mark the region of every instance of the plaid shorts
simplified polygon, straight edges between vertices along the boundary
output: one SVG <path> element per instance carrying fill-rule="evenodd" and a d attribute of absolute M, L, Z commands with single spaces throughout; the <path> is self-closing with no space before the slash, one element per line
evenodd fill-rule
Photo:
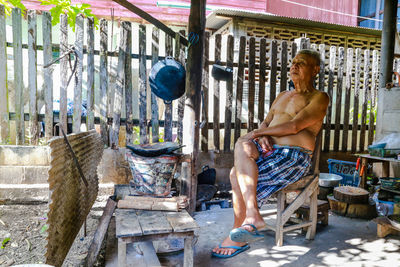
<path fill-rule="evenodd" d="M 258 166 L 258 171 L 259 173 L 257 187 L 257 201 L 262 204 L 263 200 L 267 200 L 272 194 L 280 190 L 297 181 L 310 171 L 311 164 L 311 156 L 310 158 L 311 151 L 305 149 L 300 147 L 274 145 L 272 151 L 265 152 L 257 142 L 253 141 L 256 145 L 260 155 L 256 162 Z"/>

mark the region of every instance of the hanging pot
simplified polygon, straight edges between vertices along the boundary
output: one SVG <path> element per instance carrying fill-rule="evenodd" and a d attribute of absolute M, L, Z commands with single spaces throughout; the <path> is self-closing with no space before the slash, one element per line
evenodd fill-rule
<path fill-rule="evenodd" d="M 213 63 L 212 73 L 212 77 L 217 80 L 226 81 L 232 80 L 233 78 L 233 69 L 230 67 L 225 67 L 221 65 L 219 61 L 217 61 L 214 65 Z"/>
<path fill-rule="evenodd" d="M 177 61 L 171 57 L 166 57 L 166 58 L 157 62 L 152 68 L 149 77 L 149 82 L 153 93 L 157 96 L 164 100 L 165 103 L 171 103 L 171 101 L 180 98 L 185 92 L 185 82 L 186 72 L 184 67 Z"/>

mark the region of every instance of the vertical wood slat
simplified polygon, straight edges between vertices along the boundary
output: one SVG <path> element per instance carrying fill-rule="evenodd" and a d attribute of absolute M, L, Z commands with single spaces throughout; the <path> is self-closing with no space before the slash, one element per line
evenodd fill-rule
<path fill-rule="evenodd" d="M 44 90 L 45 106 L 45 136 L 47 140 L 53 136 L 52 132 L 53 118 L 53 87 L 52 70 L 53 66 L 43 69 L 44 81 L 43 86 Z M 51 16 L 49 12 L 43 12 L 42 15 L 43 40 L 43 61 L 44 65 L 49 64 L 52 59 L 52 35 Z"/>
<path fill-rule="evenodd" d="M 230 151 L 231 143 L 232 113 L 233 91 L 233 81 L 229 79 L 226 83 L 226 96 L 225 113 L 224 146 L 224 152 L 228 152 Z M 234 39 L 232 35 L 228 35 L 227 40 L 227 67 L 233 68 L 234 45 Z"/>
<path fill-rule="evenodd" d="M 221 150 L 220 149 L 220 129 L 219 125 L 220 117 L 220 112 L 219 108 L 220 104 L 220 82 L 216 79 L 214 79 L 213 94 L 213 127 L 214 149 L 217 151 Z M 215 56 L 214 61 L 216 62 L 221 60 L 221 36 L 222 35 L 218 34 L 215 37 Z"/>
<path fill-rule="evenodd" d="M 360 83 L 361 63 L 361 49 L 357 47 L 356 51 L 355 60 L 355 80 L 354 91 L 353 112 L 353 116 L 352 133 L 352 137 L 351 152 L 355 154 L 357 147 L 358 124 L 359 100 Z"/>
<path fill-rule="evenodd" d="M 0 5 L 0 95 L 3 97 L 0 97 L 0 142 L 4 143 L 8 141 L 9 133 L 9 120 L 8 97 L 7 74 L 7 60 L 6 31 L 5 8 L 3 5 Z"/>
<path fill-rule="evenodd" d="M 265 85 L 266 65 L 266 38 L 265 40 L 264 38 L 260 40 L 260 57 L 259 82 L 259 89 L 258 96 L 259 94 L 258 105 L 258 124 L 261 125 L 261 124 L 264 120 L 265 116 Z"/>
<path fill-rule="evenodd" d="M 276 97 L 276 92 L 277 72 L 277 42 L 276 40 L 272 40 L 271 45 L 271 53 L 270 57 L 271 61 L 270 83 L 270 98 L 269 107 L 271 108 L 272 105 Z"/>
<path fill-rule="evenodd" d="M 280 92 L 286 91 L 287 89 L 287 65 L 288 58 L 287 43 L 286 41 L 282 41 L 281 46 L 281 73 L 280 88 Z"/>
<path fill-rule="evenodd" d="M 118 58 L 117 73 L 115 90 L 114 95 L 114 104 L 113 119 L 111 139 L 111 147 L 116 148 L 119 143 L 119 134 L 120 126 L 121 110 L 123 97 L 123 93 L 125 86 L 125 71 L 126 57 L 126 53 L 128 38 L 128 22 L 121 22 L 120 33 L 120 43 L 118 53 Z"/>
<path fill-rule="evenodd" d="M 28 12 L 28 68 L 28 75 L 29 99 L 30 129 L 30 137 L 31 135 L 30 144 L 33 145 L 37 145 L 39 137 L 38 117 L 37 96 L 37 48 L 36 44 L 37 40 L 37 18 L 36 11 L 30 9 Z"/>
<path fill-rule="evenodd" d="M 364 145 L 365 145 L 366 126 L 366 122 L 368 103 L 369 81 L 370 58 L 370 50 L 366 49 L 364 52 L 364 68 L 363 95 L 362 109 L 361 122 L 361 129 L 360 138 L 359 151 L 364 151 L 365 149 Z"/>
<path fill-rule="evenodd" d="M 201 145 L 201 151 L 206 152 L 208 152 L 208 121 L 209 121 L 208 117 L 209 83 L 209 42 L 210 34 L 209 32 L 205 32 L 203 61 L 204 59 L 203 72 L 203 78 L 202 89 L 203 95 L 202 99 L 203 103 L 201 108 L 205 110 L 202 111 L 202 122 L 204 122 L 204 126 L 201 130 L 201 139 L 200 137 Z"/>
<path fill-rule="evenodd" d="M 147 87 L 146 66 L 146 26 L 142 24 L 139 27 L 139 115 L 140 137 L 140 144 L 144 144 L 148 143 L 146 129 L 147 131 L 146 123 L 147 119 L 146 118 L 147 113 L 146 106 Z"/>
<path fill-rule="evenodd" d="M 249 41 L 249 71 L 248 75 L 249 79 L 248 92 L 248 132 L 253 131 L 254 129 L 254 111 L 255 89 L 255 38 L 251 37 Z"/>
<path fill-rule="evenodd" d="M 67 95 L 68 71 L 68 59 L 69 58 L 65 57 L 60 60 L 60 112 L 59 114 L 60 118 L 60 122 L 63 128 L 65 133 L 67 133 Z M 66 53 L 68 49 L 68 23 L 66 14 L 62 14 L 60 17 L 60 54 L 62 55 Z M 59 131 L 59 135 L 61 135 L 61 131 Z"/>
<path fill-rule="evenodd" d="M 370 100 L 370 108 L 369 119 L 368 140 L 368 145 L 371 145 L 373 141 L 374 137 L 374 129 L 375 115 L 374 111 L 376 102 L 376 95 L 377 89 L 376 91 L 377 86 L 378 70 L 378 52 L 377 50 L 373 50 L 372 62 L 371 89 L 369 92 Z"/>
<path fill-rule="evenodd" d="M 292 42 L 291 53 L 292 60 L 296 55 L 297 53 L 298 48 L 297 50 L 297 46 L 296 42 Z"/>
<path fill-rule="evenodd" d="M 173 106 L 172 102 L 169 104 L 165 104 L 165 118 L 164 131 L 165 141 L 172 141 L 172 112 Z M 165 46 L 166 44 L 165 52 L 165 56 L 172 56 L 173 54 L 173 41 L 171 36 L 167 35 L 165 35 Z"/>
<path fill-rule="evenodd" d="M 100 22 L 100 67 L 99 65 L 100 83 L 99 85 L 100 89 L 100 101 L 99 105 L 100 109 L 100 131 L 103 141 L 105 145 L 109 145 L 108 131 L 107 120 L 107 107 L 108 77 L 108 68 L 107 70 L 108 62 L 108 24 L 105 19 L 101 19 Z"/>
<path fill-rule="evenodd" d="M 152 135 L 152 142 L 154 143 L 159 142 L 159 117 L 158 119 L 159 113 L 157 98 L 156 96 L 152 91 L 151 96 L 151 107 Z M 153 66 L 158 62 L 159 46 L 159 29 L 155 27 L 153 27 L 152 32 L 152 66 Z"/>
<path fill-rule="evenodd" d="M 328 94 L 331 100 L 328 107 L 326 117 L 325 131 L 324 142 L 324 151 L 329 151 L 330 147 L 331 125 L 332 107 L 333 97 L 333 92 L 334 74 L 336 62 L 336 47 L 331 45 L 330 49 L 329 62 L 329 67 L 328 88 Z"/>
<path fill-rule="evenodd" d="M 76 23 L 75 28 L 76 32 L 75 43 L 75 47 L 77 64 L 75 74 L 74 92 L 73 125 L 73 132 L 75 133 L 80 132 L 81 123 L 82 107 L 82 82 L 83 60 L 83 37 L 84 19 L 82 15 L 78 15 L 76 18 Z"/>
<path fill-rule="evenodd" d="M 345 152 L 347 151 L 348 141 L 349 122 L 350 104 L 351 93 L 352 81 L 353 58 L 353 48 L 348 48 L 347 51 L 346 70 L 345 91 L 344 115 L 343 123 L 342 140 L 342 151 Z"/>
<path fill-rule="evenodd" d="M 87 130 L 95 129 L 94 128 L 94 72 L 94 22 L 93 18 L 88 18 L 87 21 L 87 119 L 86 117 Z"/>
<path fill-rule="evenodd" d="M 324 90 L 325 84 L 325 46 L 324 44 L 320 44 L 319 47 L 320 59 L 321 57 L 320 66 L 319 79 L 318 84 L 320 92 L 321 91 L 326 91 Z"/>
<path fill-rule="evenodd" d="M 335 121 L 334 142 L 334 151 L 339 151 L 340 131 L 340 124 L 342 100 L 343 75 L 344 71 L 344 49 L 343 47 L 339 47 L 338 52 L 338 56 L 337 83 L 336 98 L 335 117 Z"/>
<path fill-rule="evenodd" d="M 133 118 L 132 89 L 133 91 L 132 82 L 132 56 L 131 58 L 132 50 L 132 26 L 131 22 L 127 22 L 124 28 L 126 31 L 126 37 L 125 60 L 125 71 L 124 69 L 125 77 L 125 95 L 126 117 L 126 144 L 133 144 Z"/>
<path fill-rule="evenodd" d="M 22 62 L 22 31 L 21 10 L 18 8 L 13 8 L 12 11 L 13 38 L 13 45 L 14 67 L 14 79 L 15 101 L 16 125 L 16 145 L 23 145 L 25 140 L 24 139 L 24 114 L 23 91 L 23 81 Z"/>
<path fill-rule="evenodd" d="M 237 77 L 236 93 L 235 108 L 235 124 L 234 139 L 234 143 L 236 143 L 237 139 L 240 137 L 241 133 L 241 117 L 242 111 L 243 89 L 244 67 L 245 54 L 246 44 L 246 38 L 243 36 L 240 37 L 239 48 L 238 68 Z"/>
<path fill-rule="evenodd" d="M 184 113 L 185 97 L 185 93 L 183 96 L 178 99 L 178 112 L 177 133 L 177 137 L 179 144 L 182 144 L 183 132 L 183 119 Z M 185 51 L 180 41 L 181 35 L 185 37 L 185 31 L 181 31 L 176 33 L 175 42 L 175 59 L 181 63 L 183 65 L 185 65 Z"/>

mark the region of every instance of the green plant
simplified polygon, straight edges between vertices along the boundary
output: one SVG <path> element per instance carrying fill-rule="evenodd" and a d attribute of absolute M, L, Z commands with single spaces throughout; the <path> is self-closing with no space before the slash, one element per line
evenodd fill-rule
<path fill-rule="evenodd" d="M 1 247 L 1 249 L 4 249 L 7 243 L 10 242 L 10 238 L 8 236 L 7 238 L 3 239 Z"/>
<path fill-rule="evenodd" d="M 5 8 L 5 12 L 7 16 L 11 15 L 13 6 L 21 9 L 22 13 L 25 13 L 26 7 L 22 4 L 20 0 L 0 0 L 0 4 L 4 6 Z"/>

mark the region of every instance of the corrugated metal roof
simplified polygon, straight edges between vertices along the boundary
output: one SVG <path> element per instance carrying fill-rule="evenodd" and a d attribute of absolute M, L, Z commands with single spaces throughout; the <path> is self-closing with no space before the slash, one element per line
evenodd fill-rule
<path fill-rule="evenodd" d="M 321 21 L 316 21 L 300 18 L 287 17 L 283 16 L 279 16 L 269 13 L 262 12 L 246 11 L 234 9 L 220 9 L 214 11 L 207 16 L 206 27 L 210 29 L 218 29 L 224 25 L 232 18 L 247 18 L 251 19 L 267 21 L 284 23 L 291 24 L 298 26 L 303 26 L 319 28 L 341 31 L 357 33 L 377 36 L 381 36 L 381 32 L 382 31 L 368 28 L 348 26 L 338 24 L 328 23 Z"/>

